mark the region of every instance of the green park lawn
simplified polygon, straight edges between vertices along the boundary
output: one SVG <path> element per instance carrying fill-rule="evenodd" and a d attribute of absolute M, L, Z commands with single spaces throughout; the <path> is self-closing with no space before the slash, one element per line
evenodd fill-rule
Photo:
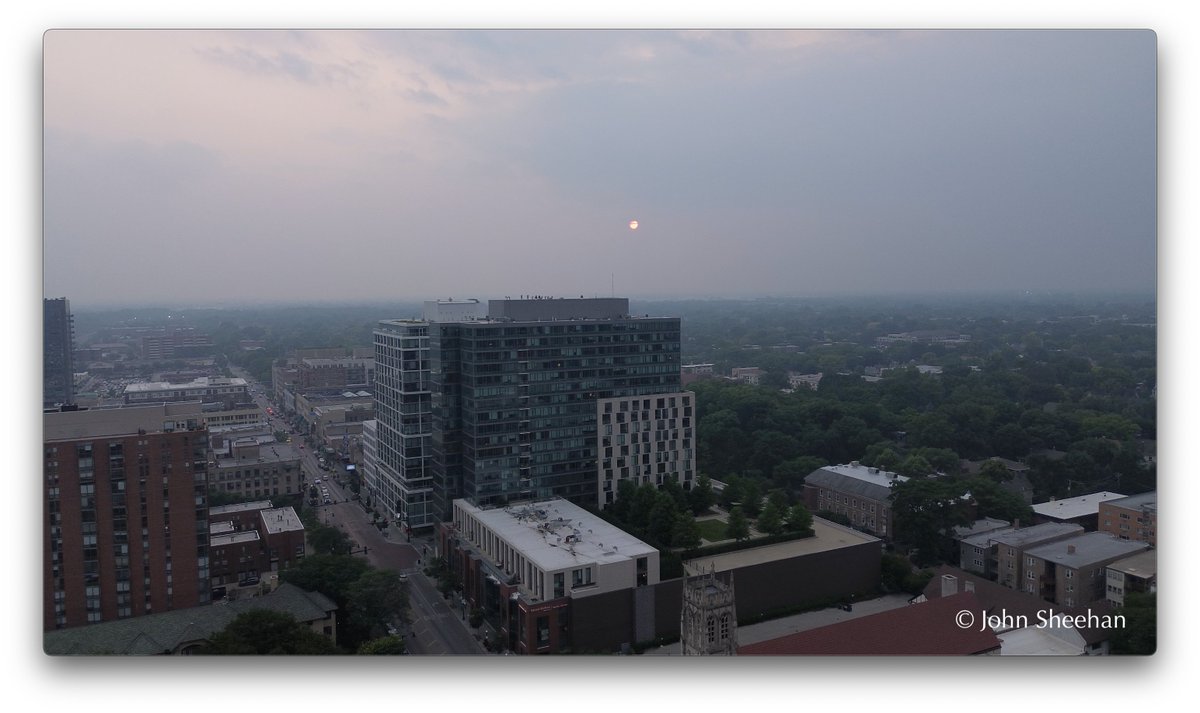
<path fill-rule="evenodd" d="M 697 525 L 702 539 L 709 542 L 714 542 L 726 539 L 725 531 L 726 529 L 726 522 L 715 519 L 697 521 Z"/>

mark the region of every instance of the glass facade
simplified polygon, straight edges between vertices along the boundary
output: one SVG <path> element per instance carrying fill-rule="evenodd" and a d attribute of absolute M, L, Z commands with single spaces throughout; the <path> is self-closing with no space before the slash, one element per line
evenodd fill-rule
<path fill-rule="evenodd" d="M 680 320 L 676 318 L 624 318 L 539 321 L 492 321 L 434 325 L 431 345 L 435 508 L 445 517 L 454 498 L 464 497 L 483 507 L 526 498 L 563 497 L 581 505 L 597 505 L 597 400 L 607 398 L 677 392 L 680 385 Z"/>
<path fill-rule="evenodd" d="M 385 510 L 395 513 L 409 528 L 433 525 L 430 501 L 432 482 L 430 441 L 432 425 L 431 402 L 429 323 L 391 319 L 380 323 L 374 332 L 375 366 L 374 388 L 376 407 L 375 461 L 371 464 Z"/>

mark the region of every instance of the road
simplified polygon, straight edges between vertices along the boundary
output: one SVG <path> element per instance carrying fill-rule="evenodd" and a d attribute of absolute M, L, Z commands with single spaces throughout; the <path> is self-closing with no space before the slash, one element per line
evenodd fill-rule
<path fill-rule="evenodd" d="M 372 523 L 371 516 L 346 486 L 341 485 L 333 473 L 319 469 L 318 457 L 308 446 L 300 451 L 306 501 L 308 485 L 320 479 L 319 489 L 323 486 L 328 488 L 332 504 L 315 508 L 321 521 L 340 528 L 352 541 L 357 556 L 364 557 L 373 567 L 399 572 L 406 580 L 410 605 L 410 623 L 404 633 L 409 652 L 416 655 L 475 655 L 487 653 L 480 641 L 466 623 L 466 612 L 458 599 L 446 600 L 423 572 L 423 554 L 432 550 L 432 543 L 428 540 L 415 539 L 411 542 L 392 524 L 382 531 Z M 269 403 L 264 395 L 265 391 L 246 372 L 235 368 L 234 373 L 248 382 L 256 391 L 255 402 L 265 411 Z M 291 432 L 290 426 L 280 417 L 270 417 L 271 429 Z"/>

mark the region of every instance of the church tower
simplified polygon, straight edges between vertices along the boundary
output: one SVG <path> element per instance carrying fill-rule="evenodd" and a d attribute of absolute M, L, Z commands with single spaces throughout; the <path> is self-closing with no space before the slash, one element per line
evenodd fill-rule
<path fill-rule="evenodd" d="M 736 615 L 732 572 L 716 573 L 715 568 L 710 569 L 695 576 L 685 576 L 681 617 L 681 644 L 683 655 L 736 655 Z"/>

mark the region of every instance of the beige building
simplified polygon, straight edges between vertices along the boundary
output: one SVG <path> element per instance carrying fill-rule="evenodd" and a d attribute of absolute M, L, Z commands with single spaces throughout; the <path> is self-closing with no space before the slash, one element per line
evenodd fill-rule
<path fill-rule="evenodd" d="M 1157 591 L 1157 563 L 1156 550 L 1150 549 L 1111 563 L 1106 569 L 1106 599 L 1114 606 L 1119 607 L 1124 605 L 1126 595 L 1132 593 L 1152 593 Z"/>
<path fill-rule="evenodd" d="M 270 442 L 262 443 L 255 437 L 245 437 L 231 442 L 228 453 L 217 455 L 210 469 L 209 485 L 211 490 L 241 497 L 267 498 L 302 494 L 303 482 L 300 466 L 300 454 L 292 444 Z"/>
<path fill-rule="evenodd" d="M 246 381 L 240 378 L 212 377 L 200 377 L 189 382 L 181 383 L 159 382 L 142 382 L 129 384 L 124 391 L 124 403 L 132 405 L 187 401 L 199 401 L 203 403 L 221 402 L 228 408 L 232 408 L 237 404 L 251 402 Z"/>

